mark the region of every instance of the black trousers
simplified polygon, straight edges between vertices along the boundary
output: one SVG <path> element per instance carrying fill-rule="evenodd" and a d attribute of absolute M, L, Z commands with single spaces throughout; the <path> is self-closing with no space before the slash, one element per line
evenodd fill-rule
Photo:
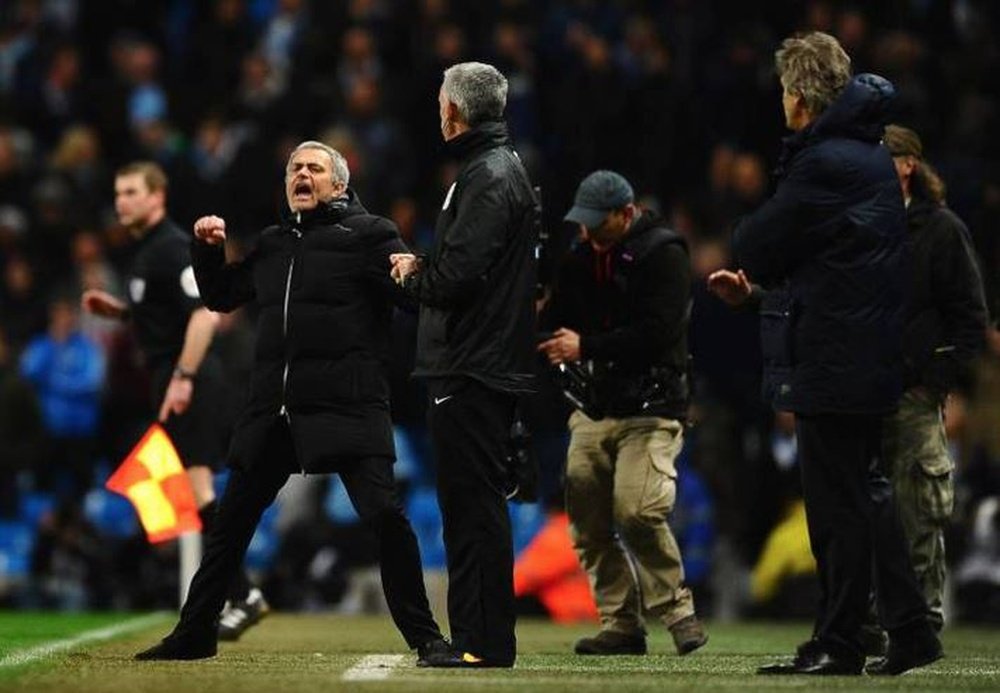
<path fill-rule="evenodd" d="M 282 422 L 275 425 L 264 446 L 262 463 L 251 472 L 233 468 L 220 503 L 215 524 L 206 538 L 202 562 L 192 581 L 180 620 L 171 637 L 201 640 L 215 637 L 218 619 L 230 584 L 242 565 L 245 554 L 262 513 L 271 504 L 291 473 L 298 470 L 288 426 Z M 426 594 L 417 540 L 399 500 L 392 469 L 392 461 L 386 458 L 370 458 L 356 461 L 339 473 L 359 517 L 375 532 L 380 559 L 382 585 L 393 620 L 411 649 L 428 641 L 443 637 L 430 611 Z"/>
<path fill-rule="evenodd" d="M 868 612 L 869 596 L 874 576 L 880 619 L 895 641 L 920 640 L 931 636 L 927 606 L 914 574 L 903 532 L 894 504 L 891 487 L 880 466 L 881 416 L 828 414 L 811 416 L 797 415 L 796 420 L 800 465 L 811 547 L 817 562 L 821 592 L 821 600 L 813 635 L 832 652 L 857 655 L 862 652 L 859 635 Z"/>
<path fill-rule="evenodd" d="M 428 424 L 437 465 L 437 488 L 442 517 L 449 578 L 448 611 L 452 640 L 457 649 L 482 657 L 495 666 L 512 666 L 516 655 L 515 623 L 516 619 L 513 585 L 513 544 L 505 491 L 507 445 L 516 403 L 513 395 L 492 390 L 470 379 L 429 382 Z"/>

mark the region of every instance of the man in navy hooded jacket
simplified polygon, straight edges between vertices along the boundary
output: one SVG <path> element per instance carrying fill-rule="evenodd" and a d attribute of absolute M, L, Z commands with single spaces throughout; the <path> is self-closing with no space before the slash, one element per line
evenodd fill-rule
<path fill-rule="evenodd" d="M 865 666 L 860 629 L 866 613 L 874 559 L 880 615 L 892 638 L 887 658 L 868 666 L 869 673 L 897 674 L 940 658 L 942 648 L 928 621 L 928 612 L 910 563 L 888 483 L 879 466 L 882 417 L 896 408 L 901 390 L 901 336 L 907 265 L 904 242 L 905 212 L 891 156 L 880 143 L 894 89 L 886 79 L 866 73 L 851 79 L 849 58 L 833 37 L 817 32 L 785 40 L 776 54 L 787 126 L 794 132 L 785 142 L 774 196 L 736 228 L 732 249 L 739 273 L 724 271 L 710 277 L 710 288 L 729 303 L 759 300 L 765 395 L 777 409 L 794 412 L 811 546 L 818 566 L 822 600 L 811 640 L 799 648 L 793 663 L 764 666 L 759 673 L 860 674 Z M 752 289 L 748 277 L 765 289 Z"/>

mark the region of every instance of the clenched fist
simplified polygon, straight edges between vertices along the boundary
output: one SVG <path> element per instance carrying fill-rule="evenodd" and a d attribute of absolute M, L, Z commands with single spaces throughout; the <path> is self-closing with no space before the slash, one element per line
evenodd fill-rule
<path fill-rule="evenodd" d="M 225 221 L 223 218 L 212 215 L 200 217 L 194 224 L 194 234 L 197 239 L 210 245 L 217 245 L 222 244 L 226 240 Z"/>

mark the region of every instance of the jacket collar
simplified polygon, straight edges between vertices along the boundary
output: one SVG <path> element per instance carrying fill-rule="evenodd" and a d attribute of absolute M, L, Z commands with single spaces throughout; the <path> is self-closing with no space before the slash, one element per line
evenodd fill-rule
<path fill-rule="evenodd" d="M 935 210 L 942 206 L 928 199 L 913 197 L 907 209 L 907 214 L 908 228 L 915 229 L 922 227 Z"/>
<path fill-rule="evenodd" d="M 175 225 L 168 216 L 164 216 L 159 222 L 145 231 L 137 241 L 137 245 L 142 246 L 147 244 L 155 237 L 163 234 L 164 230 Z"/>
<path fill-rule="evenodd" d="M 623 243 L 642 235 L 657 227 L 663 227 L 665 224 L 664 219 L 656 212 L 652 210 L 646 209 L 633 221 L 632 225 L 623 239 Z"/>
<path fill-rule="evenodd" d="M 284 230 L 293 228 L 306 229 L 316 226 L 327 225 L 339 223 L 350 217 L 367 214 L 367 210 L 363 206 L 354 190 L 348 186 L 345 197 L 335 199 L 319 205 L 314 209 L 305 211 L 298 214 L 292 212 L 287 206 L 282 209 L 281 216 L 281 225 Z"/>
<path fill-rule="evenodd" d="M 451 154 L 463 162 L 468 161 L 484 151 L 508 145 L 510 141 L 506 124 L 502 121 L 488 121 L 478 125 L 447 142 L 446 147 Z"/>

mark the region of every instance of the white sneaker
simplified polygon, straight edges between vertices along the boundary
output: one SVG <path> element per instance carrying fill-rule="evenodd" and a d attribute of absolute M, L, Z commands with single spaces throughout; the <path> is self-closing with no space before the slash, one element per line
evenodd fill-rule
<path fill-rule="evenodd" d="M 231 641 L 238 640 L 247 629 L 257 623 L 269 613 L 270 609 L 259 588 L 251 588 L 245 601 L 227 602 L 221 615 L 218 630 L 218 640 Z"/>

